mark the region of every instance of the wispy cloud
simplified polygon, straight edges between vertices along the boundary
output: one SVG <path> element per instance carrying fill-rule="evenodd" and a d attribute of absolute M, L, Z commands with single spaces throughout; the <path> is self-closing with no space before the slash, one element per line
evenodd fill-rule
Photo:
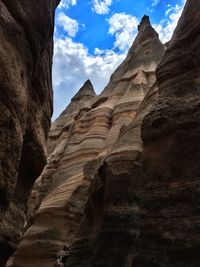
<path fill-rule="evenodd" d="M 60 4 L 59 4 L 58 8 L 69 8 L 71 6 L 75 6 L 77 4 L 77 0 L 61 0 Z"/>
<path fill-rule="evenodd" d="M 154 6 L 158 5 L 161 1 L 162 0 L 151 0 L 152 4 L 152 6 Z"/>
<path fill-rule="evenodd" d="M 96 13 L 101 15 L 104 14 L 108 14 L 110 10 L 110 8 L 109 8 L 111 5 L 113 1 L 111 0 L 93 0 L 92 3 L 92 10 Z"/>
<path fill-rule="evenodd" d="M 164 43 L 170 40 L 175 29 L 177 25 L 179 19 L 183 10 L 186 0 L 183 0 L 181 5 L 176 4 L 175 6 L 169 5 L 168 4 L 168 8 L 165 13 L 165 18 L 158 24 L 152 25 L 159 34 L 159 36 L 162 42 Z"/>
<path fill-rule="evenodd" d="M 77 33 L 79 29 L 79 25 L 77 21 L 76 20 L 69 17 L 62 12 L 60 13 L 59 13 L 57 21 L 57 25 L 61 26 L 64 30 L 65 31 L 67 32 L 69 36 L 73 37 L 76 36 Z"/>
<path fill-rule="evenodd" d="M 137 27 L 139 23 L 138 19 L 134 16 L 124 13 L 116 13 L 108 20 L 109 26 L 109 34 L 114 35 L 115 37 L 114 47 L 119 49 L 122 51 L 127 51 L 127 50 L 131 45 L 137 33 Z"/>

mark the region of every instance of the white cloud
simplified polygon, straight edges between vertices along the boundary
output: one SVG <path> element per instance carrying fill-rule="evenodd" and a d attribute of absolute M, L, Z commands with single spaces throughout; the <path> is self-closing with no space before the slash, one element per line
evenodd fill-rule
<path fill-rule="evenodd" d="M 68 35 L 72 37 L 76 36 L 76 32 L 77 33 L 79 29 L 79 25 L 77 21 L 76 20 L 71 18 L 67 16 L 62 12 L 60 13 L 59 13 L 57 21 L 57 25 L 61 26 L 68 34 Z"/>
<path fill-rule="evenodd" d="M 119 48 L 122 51 L 127 51 L 128 49 L 131 45 L 137 33 L 137 27 L 139 23 L 138 19 L 134 16 L 124 13 L 115 13 L 108 21 L 110 27 L 109 28 L 109 32 L 110 34 L 115 36 L 115 40 L 114 45 L 115 48 Z"/>
<path fill-rule="evenodd" d="M 159 34 L 160 40 L 164 43 L 170 40 L 177 25 L 179 19 L 183 10 L 186 0 L 183 0 L 181 5 L 176 4 L 175 6 L 168 5 L 168 8 L 165 13 L 165 18 L 158 24 L 152 25 Z"/>
<path fill-rule="evenodd" d="M 93 0 L 92 3 L 93 7 L 92 9 L 95 13 L 100 14 L 108 14 L 110 10 L 109 7 L 111 6 L 112 2 L 112 0 Z"/>
<path fill-rule="evenodd" d="M 152 6 L 154 6 L 158 5 L 161 1 L 162 0 L 152 0 Z"/>
<path fill-rule="evenodd" d="M 55 39 L 54 46 L 54 55 L 53 74 L 54 96 L 54 119 L 61 113 L 68 104 L 73 96 L 87 79 L 91 80 L 97 93 L 100 93 L 103 88 L 105 87 L 109 80 L 111 75 L 118 65 L 122 62 L 126 54 L 120 55 L 111 50 L 101 50 L 97 48 L 95 50 L 94 55 L 90 55 L 87 48 L 83 44 L 74 42 L 71 38 L 68 37 L 64 39 Z"/>
<path fill-rule="evenodd" d="M 59 4 L 58 8 L 68 8 L 71 6 L 69 5 L 75 6 L 77 4 L 77 0 L 61 0 L 60 4 Z"/>

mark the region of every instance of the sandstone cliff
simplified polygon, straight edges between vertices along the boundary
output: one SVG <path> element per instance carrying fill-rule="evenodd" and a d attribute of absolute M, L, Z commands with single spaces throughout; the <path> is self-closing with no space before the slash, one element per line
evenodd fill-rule
<path fill-rule="evenodd" d="M 1 267 L 7 259 L 15 250 L 16 246 L 20 239 L 25 220 L 25 216 L 27 209 L 27 201 L 30 195 L 33 184 L 36 179 L 40 174 L 46 162 L 46 144 L 52 111 L 52 94 L 51 73 L 52 57 L 53 49 L 52 40 L 54 24 L 54 10 L 59 1 L 57 0 L 43 0 L 37 1 L 37 6 L 34 0 L 26 1 L 0 0 L 0 34 L 1 38 L 0 47 L 0 111 L 1 115 L 0 124 L 0 226 L 0 263 Z"/>
<path fill-rule="evenodd" d="M 139 32 L 125 60 L 112 75 L 109 83 L 100 95 L 96 96 L 90 81 L 86 82 L 80 90 L 72 99 L 71 103 L 55 122 L 52 126 L 49 139 L 49 154 L 48 162 L 42 174 L 38 179 L 34 187 L 30 201 L 29 219 L 27 223 L 28 228 L 13 258 L 9 263 L 9 266 L 55 266 L 59 251 L 65 250 L 60 254 L 60 258 L 66 260 L 66 254 L 77 236 L 83 214 L 86 201 L 91 199 L 92 210 L 87 226 L 91 235 L 96 233 L 98 220 L 102 220 L 101 215 L 102 195 L 97 189 L 94 201 L 91 196 L 88 198 L 88 193 L 91 182 L 101 188 L 101 181 L 97 178 L 98 168 L 102 169 L 106 157 L 113 151 L 113 147 L 124 128 L 136 118 L 138 122 L 136 126 L 135 139 L 128 147 L 126 152 L 122 154 L 119 165 L 115 168 L 119 172 L 133 148 L 137 150 L 142 150 L 142 142 L 140 136 L 140 130 L 141 120 L 148 111 L 143 111 L 141 104 L 145 96 L 148 95 L 147 99 L 153 99 L 157 89 L 155 85 L 155 70 L 165 51 L 165 47 L 159 40 L 158 35 L 150 25 L 149 18 L 145 15 L 138 28 Z M 89 243 L 85 246 L 92 248 L 93 237 L 88 236 Z M 89 266 L 80 256 L 82 266 Z M 154 89 L 149 96 L 149 91 L 152 85 Z M 120 185 L 120 189 L 126 183 L 126 179 Z M 117 182 L 113 189 L 113 193 L 118 187 Z M 86 257 L 90 260 L 90 255 L 85 253 Z M 141 115 L 136 115 L 139 108 Z M 72 266 L 79 266 L 77 262 Z M 85 249 L 81 254 L 86 252 Z M 88 253 L 90 249 L 86 249 Z"/>

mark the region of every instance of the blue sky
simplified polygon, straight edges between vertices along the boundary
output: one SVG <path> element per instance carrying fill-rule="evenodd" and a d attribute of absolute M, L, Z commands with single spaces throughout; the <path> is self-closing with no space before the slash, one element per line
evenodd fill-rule
<path fill-rule="evenodd" d="M 163 43 L 169 41 L 176 26 L 186 0 L 88 0 L 62 0 L 57 9 L 56 14 L 54 41 L 53 85 L 54 89 L 54 110 L 53 121 L 62 112 L 69 103 L 73 96 L 87 79 L 90 79 L 94 86 L 97 95 L 102 91 L 109 80 L 110 76 L 116 68 L 123 60 L 137 33 L 137 27 L 143 15 L 149 15 L 152 24 L 159 34 L 160 38 Z"/>

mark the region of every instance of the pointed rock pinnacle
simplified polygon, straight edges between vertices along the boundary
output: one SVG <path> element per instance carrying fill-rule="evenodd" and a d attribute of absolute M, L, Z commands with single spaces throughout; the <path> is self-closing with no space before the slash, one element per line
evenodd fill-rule
<path fill-rule="evenodd" d="M 150 19 L 149 21 L 149 16 L 145 15 L 142 17 L 142 19 L 139 25 L 138 26 L 138 31 L 139 31 L 143 28 L 147 26 L 151 26 Z"/>
<path fill-rule="evenodd" d="M 76 95 L 75 93 L 75 96 L 70 100 L 75 101 L 79 100 L 83 97 L 95 97 L 96 95 L 96 94 L 94 90 L 93 86 L 90 80 L 88 79 L 80 89 Z"/>

